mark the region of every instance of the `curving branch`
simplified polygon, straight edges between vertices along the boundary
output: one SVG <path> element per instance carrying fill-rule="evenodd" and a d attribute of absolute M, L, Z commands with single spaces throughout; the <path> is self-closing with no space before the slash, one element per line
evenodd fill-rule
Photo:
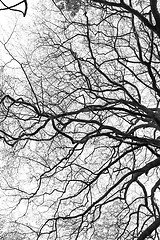
<path fill-rule="evenodd" d="M 160 14 L 158 10 L 157 4 L 157 0 L 150 0 L 150 4 L 152 13 L 155 19 L 157 27 L 158 27 L 160 19 Z"/>
<path fill-rule="evenodd" d="M 1 161 L 5 160 L 2 166 L 0 186 L 6 202 L 10 202 L 12 213 L 16 215 L 22 204 L 23 215 L 18 218 L 16 223 L 22 232 L 27 233 L 33 239 L 47 238 L 56 240 L 89 238 L 93 240 L 98 239 L 106 239 L 106 231 L 109 239 L 123 239 L 144 239 L 150 236 L 154 239 L 159 235 L 159 216 L 160 208 L 156 198 L 159 193 L 160 153 L 160 59 L 156 57 L 159 53 L 160 40 L 155 23 L 157 7 L 155 0 L 150 7 L 149 1 L 130 1 L 130 5 L 125 1 L 106 1 L 100 0 L 86 1 L 89 5 L 76 16 L 72 17 L 67 11 L 56 7 L 63 2 L 54 0 L 57 4 L 53 9 L 45 7 L 45 12 L 34 26 L 34 35 L 25 53 L 20 57 L 23 61 L 18 60 L 17 53 L 11 52 L 9 42 L 4 43 L 4 47 L 9 57 L 9 63 L 4 65 L 5 70 L 2 76 L 3 82 L 0 97 L 0 137 L 3 147 Z M 69 3 L 68 12 L 72 7 L 75 12 L 81 7 L 80 0 L 76 2 L 72 0 Z M 19 72 L 9 70 L 9 74 L 5 75 L 11 62 L 15 62 Z M 47 17 L 56 14 L 58 10 L 58 18 Z M 31 221 L 33 214 L 36 222 Z"/>
<path fill-rule="evenodd" d="M 23 0 L 15 4 L 13 4 L 9 6 L 8 5 L 3 2 L 5 1 L 0 0 L 0 4 L 1 3 L 3 7 L 0 7 L 0 11 L 7 10 L 15 11 L 18 12 L 22 13 L 24 17 L 26 16 L 28 7 L 28 3 L 27 0 Z M 21 6 L 19 5 L 24 4 L 24 11 L 20 10 L 21 9 L 16 9 L 16 7 Z"/>

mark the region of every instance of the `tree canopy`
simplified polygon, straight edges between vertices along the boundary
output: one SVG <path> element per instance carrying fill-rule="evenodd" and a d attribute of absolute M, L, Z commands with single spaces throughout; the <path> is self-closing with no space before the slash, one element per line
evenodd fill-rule
<path fill-rule="evenodd" d="M 30 32 L 31 37 L 29 46 L 20 55 L 10 47 L 9 41 L 4 43 L 4 47 L 10 59 L 3 66 L 4 72 L 1 77 L 0 116 L 0 137 L 3 147 L 3 164 L 1 181 L 2 197 L 7 203 L 12 214 L 19 236 L 23 236 L 27 239 L 88 239 L 99 240 L 103 239 L 130 240 L 159 239 L 160 233 L 160 204 L 159 200 L 160 188 L 160 53 L 160 20 L 159 3 L 155 0 L 150 1 L 136 0 L 117 0 L 111 1 L 99 0 L 55 1 L 42 2 L 41 9 Z M 14 75 L 7 70 L 14 61 Z"/>

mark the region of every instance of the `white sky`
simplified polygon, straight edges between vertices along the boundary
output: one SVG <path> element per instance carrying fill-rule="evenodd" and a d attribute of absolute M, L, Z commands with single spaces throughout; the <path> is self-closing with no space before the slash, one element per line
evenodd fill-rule
<path fill-rule="evenodd" d="M 12 19 L 13 20 L 15 16 L 15 12 L 13 11 L 7 10 L 3 10 L 5 11 L 0 11 L 0 24 L 5 27 L 9 26 L 8 25 L 8 21 L 10 24 Z M 30 0 L 26 1 L 28 2 L 28 8 L 26 17 L 24 18 L 22 13 L 18 13 L 17 16 L 21 17 L 21 22 L 23 23 L 24 21 L 24 23 L 29 20 L 30 20 L 30 16 L 33 12 L 32 8 L 38 3 L 38 0 Z M 3 1 L 6 5 L 10 6 L 19 2 L 21 0 L 5 0 Z M 20 6 L 19 4 L 19 10 L 20 8 L 23 12 L 25 8 L 25 7 L 24 3 L 23 5 L 22 3 Z M 0 9 L 2 8 L 2 4 L 0 2 Z"/>
<path fill-rule="evenodd" d="M 0 42 L 4 42 L 3 43 L 7 41 L 13 30 L 17 22 L 16 30 L 18 34 L 21 39 L 21 43 L 23 46 L 23 42 L 25 46 L 25 44 L 27 36 L 22 31 L 18 31 L 19 28 L 22 27 L 26 28 L 28 25 L 32 23 L 32 17 L 34 13 L 34 10 L 40 1 L 41 0 L 27 0 L 28 4 L 28 8 L 26 16 L 24 17 L 22 13 L 13 11 L 7 10 L 0 11 Z M 0 43 L 0 69 L 4 62 L 8 61 L 8 57 L 6 53 L 2 44 Z M 10 6 L 19 2 L 21 1 L 19 0 L 6 0 L 2 1 L 7 5 Z M 20 5 L 19 8 L 20 9 L 23 11 L 25 10 L 25 6 L 24 3 Z M 16 44 L 16 39 L 18 45 L 19 40 L 17 39 L 16 38 L 14 43 L 13 41 L 13 37 L 10 42 L 11 45 L 12 41 L 14 45 Z M 4 7 L 2 5 L 0 2 L 0 9 Z M 0 79 L 0 83 L 1 85 L 1 81 Z"/>
<path fill-rule="evenodd" d="M 32 16 L 34 13 L 33 9 L 40 0 L 28 0 L 28 7 L 27 14 L 24 18 L 22 13 L 8 10 L 0 11 L 0 41 L 4 42 L 10 35 L 14 28 L 16 21 L 18 20 L 17 28 L 18 30 L 19 26 L 26 27 L 30 24 L 32 20 Z M 7 55 L 2 44 L 0 44 L 0 69 L 2 64 L 3 66 L 3 62 L 7 61 L 8 59 Z M 4 0 L 4 3 L 9 6 L 15 4 L 21 0 Z M 19 208 L 20 214 L 22 215 L 26 209 L 26 207 L 21 204 Z M 24 39 L 24 41 L 27 36 L 26 37 L 22 31 L 18 32 L 18 36 L 22 34 L 22 39 Z M 0 199 L 0 204 L 3 209 L 4 205 L 3 199 Z M 24 4 L 21 4 L 21 8 L 24 12 Z M 24 172 L 23 172 L 21 177 L 24 178 L 26 173 Z M 2 83 L 2 78 L 0 78 L 0 85 L 4 83 Z M 2 4 L 0 2 L 0 9 L 2 8 Z M 1 166 L 2 168 L 2 164 L 1 162 Z M 12 43 L 12 38 L 11 41 Z M 22 41 L 23 44 L 23 40 Z M 2 203 L 3 201 L 3 205 Z"/>
<path fill-rule="evenodd" d="M 25 16 L 24 18 L 22 13 L 16 13 L 12 11 L 7 10 L 5 11 L 0 11 L 0 41 L 4 41 L 5 38 L 10 35 L 10 31 L 11 33 L 13 29 L 16 22 L 16 16 L 18 19 L 18 24 L 19 24 L 25 27 L 26 26 L 32 21 L 32 14 L 34 13 L 33 8 L 41 0 L 28 0 L 28 9 L 26 17 Z M 0 64 L 1 66 L 1 62 L 6 60 L 6 58 L 4 50 L 2 46 L 0 44 Z M 22 203 L 22 205 L 20 205 L 19 210 L 20 214 L 23 214 L 26 209 L 25 204 Z M 14 0 L 4 0 L 4 3 L 10 5 L 18 2 L 20 1 Z M 27 173 L 28 172 L 23 172 L 21 178 L 23 179 Z M 22 37 L 24 40 L 25 41 L 25 36 L 22 31 Z M 24 11 L 24 4 L 22 4 L 22 8 Z M 131 187 L 129 190 L 133 190 Z M 0 7 L 1 9 L 1 5 L 0 3 Z M 1 84 L 1 80 L 0 78 L 0 82 Z M 23 43 L 25 44 L 25 42 Z"/>

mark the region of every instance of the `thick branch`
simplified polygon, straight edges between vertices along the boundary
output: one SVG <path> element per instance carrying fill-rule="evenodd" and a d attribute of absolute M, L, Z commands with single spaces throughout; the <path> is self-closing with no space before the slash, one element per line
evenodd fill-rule
<path fill-rule="evenodd" d="M 152 13 L 155 19 L 157 27 L 158 27 L 159 24 L 160 26 L 160 14 L 157 8 L 157 0 L 150 0 L 150 4 Z"/>
<path fill-rule="evenodd" d="M 142 232 L 142 233 L 138 238 L 137 240 L 142 240 L 146 239 L 146 237 L 150 236 L 152 232 L 156 230 L 160 225 L 160 218 L 156 219 L 147 229 L 146 227 L 146 230 Z"/>
<path fill-rule="evenodd" d="M 132 8 L 128 5 L 123 2 L 125 1 L 121 1 L 121 3 L 109 2 L 110 1 L 100 0 L 91 0 L 94 2 L 106 5 L 106 6 L 110 6 L 122 8 L 126 10 L 130 13 L 134 15 L 139 18 L 139 20 L 145 24 L 145 26 L 146 26 L 152 31 L 156 33 L 158 33 L 157 30 L 157 28 L 150 23 L 140 12 Z M 156 0 L 153 1 L 157 2 Z M 152 0 L 151 1 L 152 3 Z"/>

